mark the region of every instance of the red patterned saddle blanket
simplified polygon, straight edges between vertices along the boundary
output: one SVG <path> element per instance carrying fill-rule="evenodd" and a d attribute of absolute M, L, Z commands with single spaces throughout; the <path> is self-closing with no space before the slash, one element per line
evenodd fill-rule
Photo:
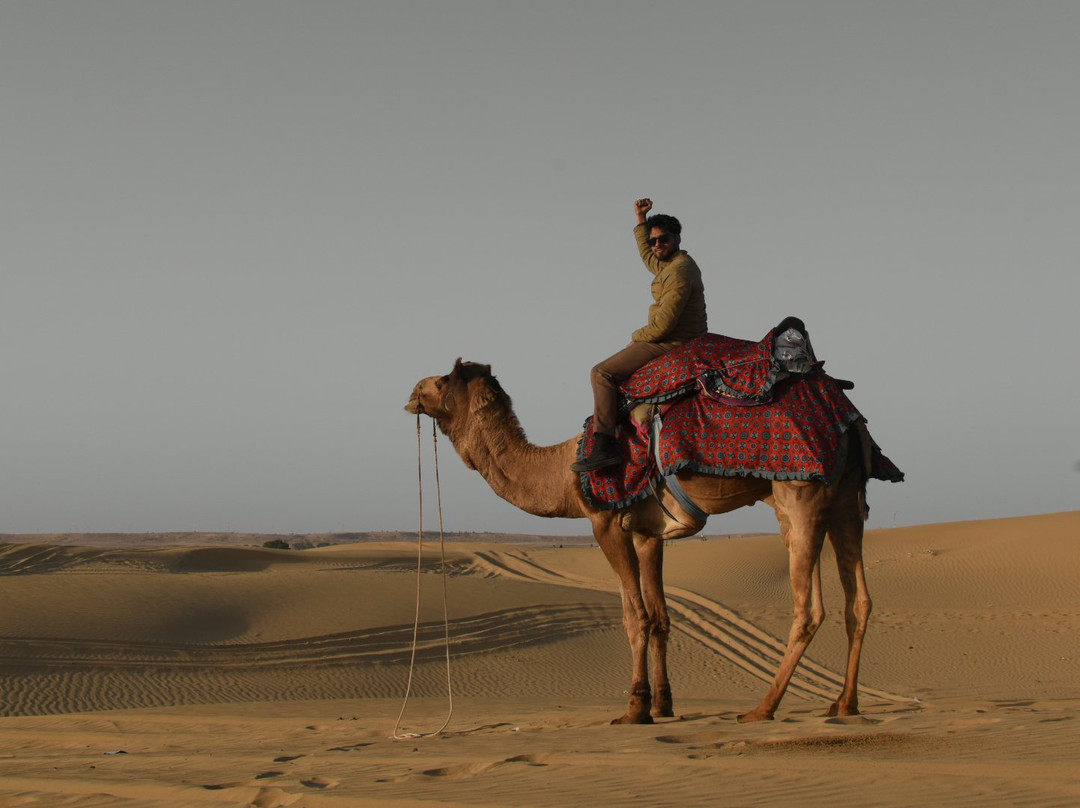
<path fill-rule="evenodd" d="M 650 362 L 621 385 L 623 414 L 640 403 L 665 404 L 658 447 L 653 447 L 649 429 L 625 418 L 616 437 L 627 463 L 580 474 L 583 492 L 590 505 L 601 509 L 621 509 L 649 495 L 656 481 L 684 469 L 720 476 L 747 476 L 784 480 L 819 480 L 829 485 L 837 479 L 843 466 L 842 435 L 863 417 L 844 393 L 850 385 L 825 374 L 807 346 L 806 355 L 792 357 L 779 350 L 774 330 L 758 343 L 711 334 L 698 338 Z M 873 445 L 871 475 L 878 480 L 901 481 L 904 474 Z M 577 455 L 584 458 L 591 450 L 594 438 L 592 416 L 588 417 Z"/>

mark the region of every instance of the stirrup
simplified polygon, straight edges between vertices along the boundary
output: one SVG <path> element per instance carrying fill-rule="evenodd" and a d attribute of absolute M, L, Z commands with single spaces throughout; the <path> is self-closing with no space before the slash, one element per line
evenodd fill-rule
<path fill-rule="evenodd" d="M 594 446 L 590 455 L 577 461 L 571 465 L 571 470 L 578 473 L 587 472 L 603 468 L 622 464 L 624 460 L 613 438 L 609 438 L 603 444 Z"/>

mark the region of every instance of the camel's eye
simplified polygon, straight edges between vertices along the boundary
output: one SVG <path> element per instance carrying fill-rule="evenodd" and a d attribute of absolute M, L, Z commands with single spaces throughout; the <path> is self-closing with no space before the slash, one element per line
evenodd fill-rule
<path fill-rule="evenodd" d="M 445 375 L 435 380 L 436 388 L 440 390 L 449 382 L 449 375 Z"/>

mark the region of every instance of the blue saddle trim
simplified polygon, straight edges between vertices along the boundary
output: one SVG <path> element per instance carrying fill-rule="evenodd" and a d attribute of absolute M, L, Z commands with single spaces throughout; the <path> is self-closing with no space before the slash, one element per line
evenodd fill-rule
<path fill-rule="evenodd" d="M 679 504 L 688 515 L 695 520 L 705 522 L 709 514 L 702 510 L 687 494 L 674 474 L 667 474 L 662 464 L 660 452 L 660 435 L 662 428 L 662 419 L 658 408 L 656 408 L 652 418 L 650 434 L 657 468 L 663 477 L 663 482 Z"/>

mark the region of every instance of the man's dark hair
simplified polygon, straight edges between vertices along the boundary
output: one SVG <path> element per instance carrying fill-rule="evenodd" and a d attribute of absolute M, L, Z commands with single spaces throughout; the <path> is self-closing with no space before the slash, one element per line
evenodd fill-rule
<path fill-rule="evenodd" d="M 656 228 L 673 235 L 677 236 L 681 235 L 681 224 L 678 219 L 673 216 L 662 214 L 657 214 L 647 218 L 645 223 L 649 230 Z"/>

